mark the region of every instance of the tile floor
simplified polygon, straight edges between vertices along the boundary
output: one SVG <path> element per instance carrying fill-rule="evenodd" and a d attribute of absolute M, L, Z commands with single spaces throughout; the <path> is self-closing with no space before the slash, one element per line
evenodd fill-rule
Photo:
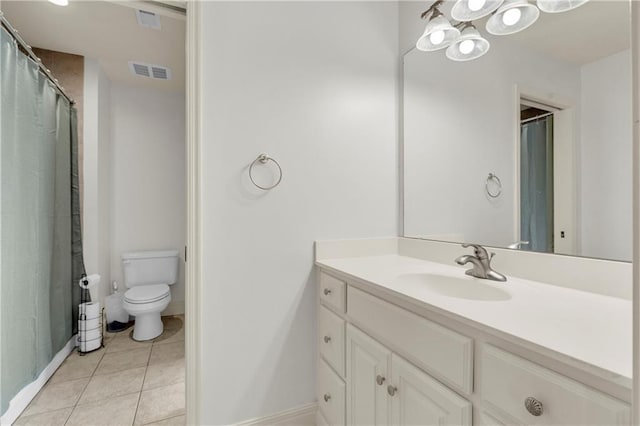
<path fill-rule="evenodd" d="M 163 317 L 165 328 L 162 335 L 150 342 L 136 342 L 130 338 L 132 329 L 116 334 L 105 333 L 105 348 L 83 356 L 74 351 L 63 363 L 14 424 L 18 426 L 28 425 L 67 426 L 79 425 L 88 426 L 111 425 L 115 426 L 136 425 L 185 425 L 184 356 L 184 322 L 182 316 Z"/>

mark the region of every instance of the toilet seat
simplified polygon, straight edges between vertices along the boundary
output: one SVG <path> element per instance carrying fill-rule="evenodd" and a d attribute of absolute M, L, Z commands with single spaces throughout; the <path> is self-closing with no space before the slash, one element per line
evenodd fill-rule
<path fill-rule="evenodd" d="M 125 292 L 124 301 L 132 304 L 146 304 L 162 300 L 170 296 L 170 290 L 168 284 L 156 284 L 152 285 L 143 285 L 134 287 Z"/>

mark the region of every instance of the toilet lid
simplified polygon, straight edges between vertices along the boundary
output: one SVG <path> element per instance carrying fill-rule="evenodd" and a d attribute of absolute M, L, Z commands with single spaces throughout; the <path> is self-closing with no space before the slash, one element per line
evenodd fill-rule
<path fill-rule="evenodd" d="M 163 299 L 170 294 L 170 290 L 168 284 L 156 284 L 154 285 L 143 285 L 134 287 L 125 292 L 125 301 L 132 303 L 148 303 Z"/>

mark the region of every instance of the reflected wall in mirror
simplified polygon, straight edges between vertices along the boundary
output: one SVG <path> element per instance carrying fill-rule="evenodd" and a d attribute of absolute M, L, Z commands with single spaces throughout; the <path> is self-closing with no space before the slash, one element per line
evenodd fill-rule
<path fill-rule="evenodd" d="M 542 13 L 534 25 L 519 33 L 506 36 L 490 36 L 484 30 L 484 19 L 474 24 L 492 45 L 489 52 L 476 60 L 461 62 L 450 61 L 442 51 L 426 52 L 413 49 L 404 56 L 403 140 L 404 160 L 404 236 L 459 242 L 471 242 L 500 247 L 629 261 L 632 254 L 632 116 L 630 30 L 630 6 L 628 1 L 592 1 L 575 10 L 557 14 Z"/>

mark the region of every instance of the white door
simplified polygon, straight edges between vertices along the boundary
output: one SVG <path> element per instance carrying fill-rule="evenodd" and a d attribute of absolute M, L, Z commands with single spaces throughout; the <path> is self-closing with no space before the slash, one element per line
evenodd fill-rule
<path fill-rule="evenodd" d="M 463 426 L 472 424 L 472 404 L 455 393 L 425 373 L 394 354 L 392 354 L 392 379 L 388 386 L 387 390 L 391 400 L 391 416 L 392 424 L 400 426 L 409 425 L 419 425 L 423 426 L 432 425 L 444 426 L 449 425 Z"/>
<path fill-rule="evenodd" d="M 347 330 L 347 425 L 365 425 L 369 426 L 389 424 L 389 399 L 387 395 L 387 387 L 389 380 L 389 373 L 391 358 L 391 352 L 383 346 L 356 328 L 349 324 Z"/>

